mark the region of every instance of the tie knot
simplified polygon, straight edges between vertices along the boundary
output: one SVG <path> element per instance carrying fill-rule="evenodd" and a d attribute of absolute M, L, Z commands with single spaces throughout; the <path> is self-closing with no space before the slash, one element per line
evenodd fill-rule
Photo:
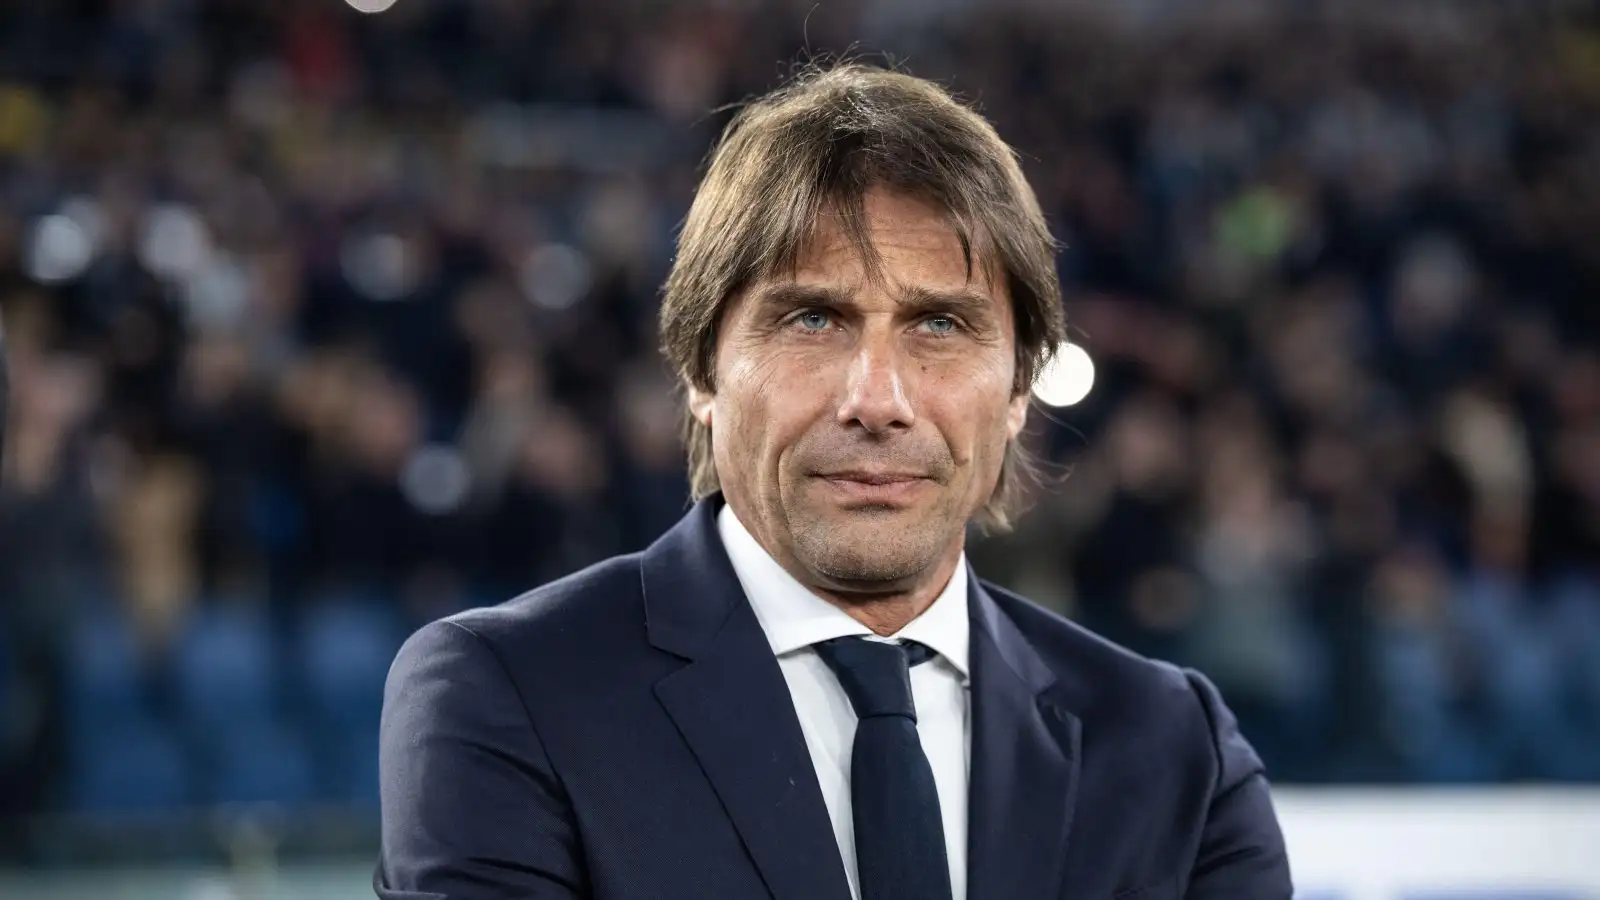
<path fill-rule="evenodd" d="M 858 719 L 880 716 L 902 716 L 916 722 L 916 715 L 909 680 L 909 668 L 931 657 L 933 651 L 922 645 L 908 642 L 898 644 L 857 637 L 842 637 L 816 644 L 817 653 L 835 674 L 850 700 Z"/>

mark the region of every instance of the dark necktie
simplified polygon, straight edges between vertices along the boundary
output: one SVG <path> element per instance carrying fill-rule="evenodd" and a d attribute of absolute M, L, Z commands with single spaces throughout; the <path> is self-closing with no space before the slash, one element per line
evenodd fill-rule
<path fill-rule="evenodd" d="M 851 789 L 858 876 L 863 900 L 949 900 L 952 896 L 940 806 L 932 770 L 919 740 L 908 668 L 933 656 L 932 651 L 919 644 L 895 644 L 847 636 L 817 644 L 816 650 L 837 676 L 859 717 L 851 755 Z"/>

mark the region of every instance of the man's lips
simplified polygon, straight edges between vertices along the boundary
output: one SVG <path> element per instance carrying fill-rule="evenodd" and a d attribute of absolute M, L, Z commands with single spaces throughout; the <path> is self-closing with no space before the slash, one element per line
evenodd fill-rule
<path fill-rule="evenodd" d="M 880 472 L 849 470 L 836 472 L 823 473 L 819 477 L 832 481 L 846 482 L 875 486 L 899 484 L 927 480 L 927 476 L 916 473 L 894 472 Z"/>

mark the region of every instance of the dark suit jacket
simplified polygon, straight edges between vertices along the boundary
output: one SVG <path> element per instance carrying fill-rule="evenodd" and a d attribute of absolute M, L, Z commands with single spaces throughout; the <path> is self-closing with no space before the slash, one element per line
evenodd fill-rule
<path fill-rule="evenodd" d="M 593 897 L 602 900 L 849 900 L 846 876 L 786 683 L 719 541 L 715 498 L 700 505 L 644 553 L 612 559 L 500 606 L 469 611 L 425 627 L 405 644 L 389 676 L 381 735 L 382 852 L 374 887 L 387 900 Z M 1279 900 L 1292 895 L 1285 852 L 1260 763 L 1212 686 L 1200 675 L 1133 655 L 1008 592 L 971 579 L 972 727 L 968 896 L 974 900 Z"/>

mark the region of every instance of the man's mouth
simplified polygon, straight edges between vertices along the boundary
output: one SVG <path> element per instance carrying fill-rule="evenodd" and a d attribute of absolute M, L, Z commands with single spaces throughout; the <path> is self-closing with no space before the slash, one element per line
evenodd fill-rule
<path fill-rule="evenodd" d="M 831 481 L 851 482 L 865 485 L 880 486 L 927 480 L 927 476 L 919 473 L 886 471 L 852 470 L 836 471 L 819 476 Z"/>

